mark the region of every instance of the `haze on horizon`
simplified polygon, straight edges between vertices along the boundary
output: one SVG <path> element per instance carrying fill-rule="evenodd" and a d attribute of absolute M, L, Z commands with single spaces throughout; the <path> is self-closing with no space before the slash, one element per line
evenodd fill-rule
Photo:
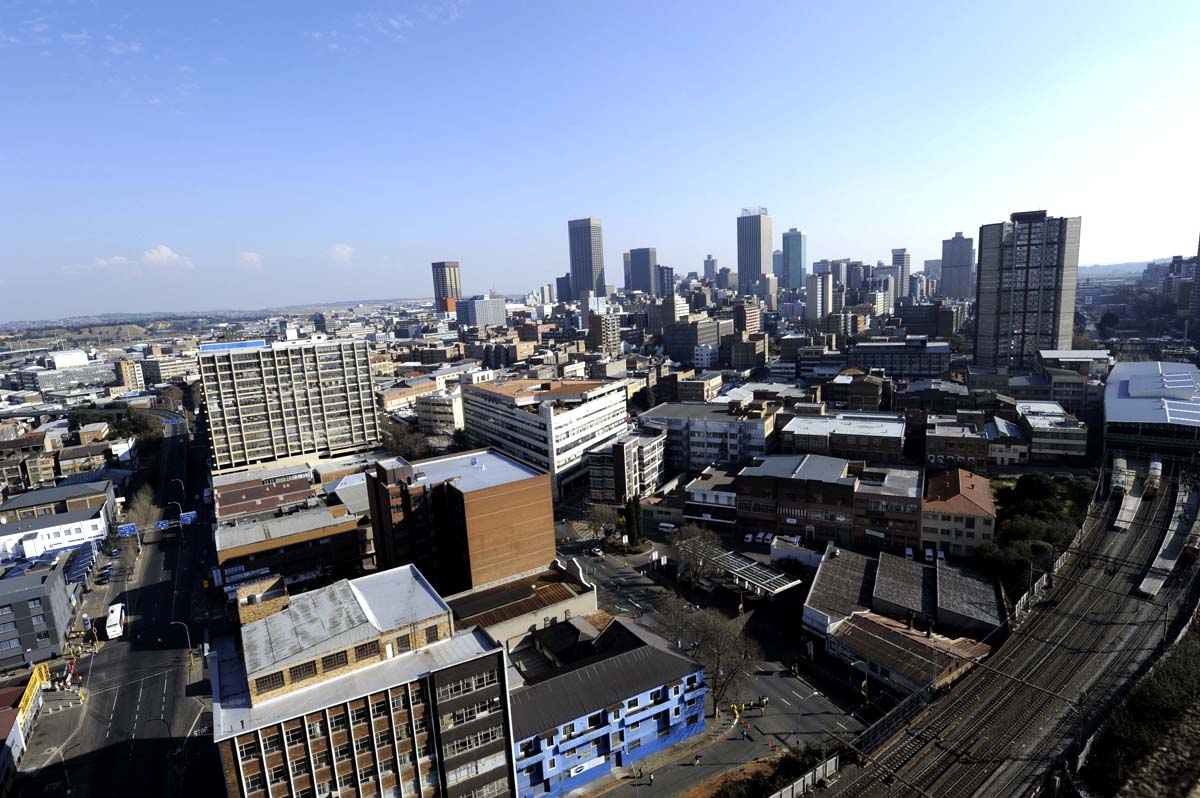
<path fill-rule="evenodd" d="M 822 6 L 798 3 L 522 4 L 419 0 L 413 2 L 321 5 L 211 3 L 200 6 L 113 4 L 83 8 L 15 1 L 0 11 L 0 71 L 20 79 L 0 82 L 8 123 L 0 137 L 1 320 L 53 318 L 94 313 L 264 307 L 374 297 L 431 295 L 429 262 L 459 260 L 465 292 L 524 292 L 567 270 L 567 219 L 591 215 L 602 219 L 608 282 L 620 284 L 621 251 L 648 245 L 679 274 L 699 269 L 706 253 L 736 269 L 735 219 L 742 206 L 768 206 L 778 236 L 792 226 L 807 230 L 809 258 L 887 259 L 891 247 L 908 247 L 915 265 L 940 255 L 940 239 L 1030 208 L 1083 217 L 1080 263 L 1111 263 L 1195 252 L 1200 226 L 1200 159 L 1197 155 L 1200 5 L 1169 2 L 1022 4 L 1002 8 L 956 4 Z"/>

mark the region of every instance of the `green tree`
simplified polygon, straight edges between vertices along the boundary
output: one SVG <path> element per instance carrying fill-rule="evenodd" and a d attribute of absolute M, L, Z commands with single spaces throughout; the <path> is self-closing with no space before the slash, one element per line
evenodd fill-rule
<path fill-rule="evenodd" d="M 382 430 L 382 445 L 391 454 L 409 461 L 417 460 L 426 456 L 430 450 L 425 437 L 405 424 L 389 420 L 384 423 Z"/>
<path fill-rule="evenodd" d="M 630 401 L 631 406 L 636 413 L 644 412 L 652 408 L 655 403 L 654 395 L 650 388 L 644 386 L 634 394 Z"/>

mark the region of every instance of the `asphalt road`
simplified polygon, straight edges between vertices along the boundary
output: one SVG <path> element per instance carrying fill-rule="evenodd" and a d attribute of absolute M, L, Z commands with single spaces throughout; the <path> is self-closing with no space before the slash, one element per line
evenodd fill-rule
<path fill-rule="evenodd" d="M 81 661 L 78 669 L 87 699 L 80 707 L 39 718 L 18 785 L 19 794 L 28 796 L 58 794 L 69 780 L 74 795 L 162 795 L 179 793 L 179 764 L 185 760 L 177 753 L 208 711 L 205 702 L 189 695 L 189 686 L 202 680 L 202 665 L 198 657 L 194 666 L 189 664 L 185 626 L 171 623 L 189 618 L 191 585 L 198 576 L 194 550 L 199 544 L 186 541 L 193 528 L 147 531 L 140 554 L 135 560 L 135 541 L 128 538 L 118 578 L 108 584 L 104 604 L 120 601 L 126 604 L 128 619 L 125 637 L 103 643 L 97 653 Z M 183 478 L 186 452 L 186 427 L 180 422 L 165 426 L 160 504 L 180 500 L 186 509 L 189 500 L 177 479 Z M 190 629 L 195 644 L 199 629 Z M 165 516 L 176 517 L 173 508 Z"/>

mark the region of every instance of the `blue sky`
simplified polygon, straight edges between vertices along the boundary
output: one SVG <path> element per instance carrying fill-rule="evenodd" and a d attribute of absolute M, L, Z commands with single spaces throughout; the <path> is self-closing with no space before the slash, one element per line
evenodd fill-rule
<path fill-rule="evenodd" d="M 567 270 L 567 219 L 588 215 L 602 218 L 609 282 L 619 282 L 622 250 L 651 245 L 678 274 L 699 269 L 706 252 L 735 268 L 735 219 L 742 206 L 766 205 L 779 235 L 793 225 L 809 232 L 809 257 L 887 258 L 891 247 L 908 246 L 915 263 L 940 255 L 940 239 L 1030 208 L 1083 217 L 1081 262 L 1114 262 L 1194 252 L 1200 228 L 1200 105 L 1200 3 L 723 3 L 419 2 L 388 3 L 3 3 L 0 11 L 0 297 L 0 319 L 54 317 L 92 312 L 241 307 L 431 294 L 429 261 L 458 259 L 466 291 L 525 291 Z"/>

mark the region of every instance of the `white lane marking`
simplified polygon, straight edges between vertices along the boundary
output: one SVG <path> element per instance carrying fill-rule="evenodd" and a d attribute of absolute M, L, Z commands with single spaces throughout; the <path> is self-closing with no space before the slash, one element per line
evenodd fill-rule
<path fill-rule="evenodd" d="M 835 724 L 844 730 L 848 730 L 848 727 L 847 727 L 839 721 L 838 720 Z"/>
<path fill-rule="evenodd" d="M 780 700 L 784 702 L 787 706 L 792 706 L 791 702 L 786 699 L 787 698 L 780 697 Z"/>

